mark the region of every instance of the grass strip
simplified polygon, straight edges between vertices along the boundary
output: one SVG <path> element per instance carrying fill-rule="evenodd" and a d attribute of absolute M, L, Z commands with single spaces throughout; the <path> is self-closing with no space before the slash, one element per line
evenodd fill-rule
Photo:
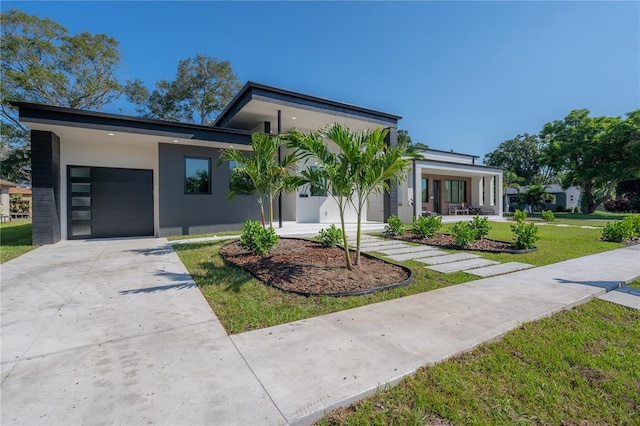
<path fill-rule="evenodd" d="M 13 221 L 4 224 L 0 224 L 0 264 L 8 261 L 36 248 L 36 246 L 32 245 L 32 225 L 30 221 Z"/>
<path fill-rule="evenodd" d="M 336 410 L 318 422 L 319 425 L 454 424 L 474 425 L 499 424 L 638 425 L 640 419 L 640 311 L 596 299 L 588 303 L 536 322 L 528 323 L 509 333 L 500 341 L 480 346 L 474 350 L 433 366 L 425 367 L 396 386 L 345 408 Z"/>

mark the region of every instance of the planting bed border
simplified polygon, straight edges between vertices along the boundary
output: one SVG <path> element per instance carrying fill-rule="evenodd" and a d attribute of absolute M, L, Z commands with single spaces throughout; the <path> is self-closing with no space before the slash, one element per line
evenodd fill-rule
<path fill-rule="evenodd" d="M 529 249 L 518 249 L 496 250 L 477 249 L 460 247 L 458 246 L 450 246 L 430 245 L 422 242 L 418 239 L 407 239 L 391 236 L 383 232 L 382 236 L 386 239 L 408 242 L 433 247 L 449 250 L 472 251 L 487 253 L 491 253 L 498 254 L 502 253 L 513 254 L 524 254 L 537 251 L 537 247 Z M 499 240 L 489 239 L 484 240 L 508 244 L 512 244 L 514 243 Z M 449 234 L 443 234 L 444 235 L 451 235 Z"/>
<path fill-rule="evenodd" d="M 221 253 L 219 253 L 225 262 L 226 264 L 238 267 L 244 271 L 249 273 L 255 278 L 261 282 L 271 287 L 284 292 L 295 294 L 307 297 L 314 296 L 345 297 L 343 296 L 357 296 L 369 294 L 385 290 L 406 286 L 412 282 L 414 277 L 413 272 L 410 268 L 395 263 L 389 262 L 361 251 L 361 256 L 362 256 L 399 267 L 409 274 L 408 278 L 400 282 L 373 288 L 349 292 L 333 293 L 323 293 L 307 292 L 283 289 L 278 286 L 265 281 L 250 271 L 232 263 Z M 318 242 L 317 240 L 311 239 L 284 237 L 280 237 L 283 239 L 309 241 Z M 228 244 L 231 244 L 237 241 L 231 241 L 221 246 L 223 247 Z M 350 249 L 351 252 L 356 250 Z"/>

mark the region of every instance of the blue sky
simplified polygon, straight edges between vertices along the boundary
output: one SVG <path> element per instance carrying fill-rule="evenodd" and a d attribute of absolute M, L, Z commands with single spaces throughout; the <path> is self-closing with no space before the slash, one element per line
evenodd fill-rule
<path fill-rule="evenodd" d="M 125 78 L 141 78 L 149 88 L 159 79 L 173 79 L 179 61 L 199 53 L 230 61 L 242 84 L 249 80 L 400 115 L 400 128 L 408 130 L 414 142 L 423 142 L 436 149 L 458 151 L 482 156 L 519 133 L 538 133 L 546 122 L 563 118 L 573 109 L 588 108 L 593 115 L 621 116 L 640 107 L 640 2 L 217 2 L 32 2 L 2 1 L 2 10 L 16 8 L 41 17 L 48 17 L 68 28 L 70 32 L 106 33 L 120 42 Z M 133 114 L 133 108 L 122 103 L 104 109 L 109 112 Z"/>

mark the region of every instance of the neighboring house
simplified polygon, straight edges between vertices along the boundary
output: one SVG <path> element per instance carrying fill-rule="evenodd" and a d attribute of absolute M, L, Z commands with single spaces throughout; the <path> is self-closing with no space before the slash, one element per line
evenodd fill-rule
<path fill-rule="evenodd" d="M 12 213 L 19 210 L 20 212 L 27 213 L 29 218 L 31 217 L 32 211 L 32 192 L 31 188 L 15 187 L 9 188 L 9 192 L 11 199 L 11 209 Z"/>
<path fill-rule="evenodd" d="M 10 190 L 13 188 L 18 186 L 16 183 L 1 179 L 0 180 L 0 208 L 1 206 L 0 216 L 5 217 L 10 215 Z"/>
<path fill-rule="evenodd" d="M 544 200 L 544 209 L 546 210 L 557 211 L 559 208 L 563 210 L 575 208 L 580 206 L 581 189 L 576 186 L 569 187 L 564 191 L 561 186 L 556 184 L 551 184 L 549 185 L 544 185 L 549 196 Z M 509 187 L 506 191 L 509 212 L 522 207 L 518 202 L 518 189 Z M 522 193 L 526 191 L 528 187 L 521 187 L 519 191 Z"/>
<path fill-rule="evenodd" d="M 388 128 L 387 144 L 397 143 L 397 129 L 400 116 L 249 82 L 241 90 L 211 126 L 204 126 L 18 102 L 11 103 L 19 109 L 20 121 L 31 128 L 33 208 L 33 244 L 55 243 L 61 239 L 77 239 L 124 236 L 165 236 L 239 229 L 243 221 L 260 218 L 254 196 L 240 196 L 228 201 L 230 164 L 218 165 L 221 149 L 232 147 L 250 151 L 251 133 L 261 131 L 272 134 L 284 134 L 291 129 L 312 130 L 337 122 L 355 130 Z M 442 176 L 444 198 L 446 181 L 465 180 L 464 191 L 456 193 L 456 197 L 480 205 L 495 205 L 490 188 L 501 178 L 501 171 L 474 165 L 475 157 L 429 150 L 436 157 L 415 163 L 417 176 Z M 283 195 L 275 204 L 274 215 L 280 221 L 315 222 L 339 222 L 337 206 L 332 198 L 314 188 L 301 187 L 296 193 Z M 400 190 L 392 188 L 391 194 L 370 198 L 366 219 L 384 221 L 392 214 L 406 214 L 409 199 L 420 196 L 420 188 L 411 187 L 415 196 L 405 197 L 409 190 L 405 183 Z M 317 166 L 312 160 L 299 165 L 301 169 Z M 350 210 L 345 220 L 355 222 L 355 214 Z M 413 210 L 420 215 L 421 207 L 417 204 Z"/>

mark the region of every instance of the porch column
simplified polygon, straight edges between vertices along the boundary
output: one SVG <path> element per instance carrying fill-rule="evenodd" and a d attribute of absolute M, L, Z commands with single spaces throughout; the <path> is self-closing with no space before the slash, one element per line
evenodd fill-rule
<path fill-rule="evenodd" d="M 421 195 L 422 187 L 421 189 L 422 181 L 422 168 L 415 160 L 413 161 L 414 165 L 413 169 L 414 177 L 413 191 L 414 209 L 414 217 L 420 216 L 422 213 L 422 199 Z"/>
<path fill-rule="evenodd" d="M 484 204 L 492 208 L 495 204 L 494 189 L 494 185 L 495 181 L 494 176 L 484 176 Z"/>
<path fill-rule="evenodd" d="M 498 197 L 498 199 L 496 202 L 497 210 L 497 214 L 502 217 L 503 212 L 504 200 L 503 181 L 503 177 L 502 173 L 501 173 L 496 176 L 497 177 L 496 188 L 496 193 Z"/>
<path fill-rule="evenodd" d="M 482 193 L 482 178 L 475 176 L 471 178 L 471 206 L 483 206 Z"/>
<path fill-rule="evenodd" d="M 394 215 L 398 216 L 398 185 L 394 184 L 389 181 L 389 193 L 384 192 L 383 195 L 384 204 L 383 205 L 383 221 L 387 222 L 389 216 Z M 389 130 L 384 142 L 390 147 L 394 147 L 397 143 L 397 128 L 391 127 L 387 129 Z"/>

